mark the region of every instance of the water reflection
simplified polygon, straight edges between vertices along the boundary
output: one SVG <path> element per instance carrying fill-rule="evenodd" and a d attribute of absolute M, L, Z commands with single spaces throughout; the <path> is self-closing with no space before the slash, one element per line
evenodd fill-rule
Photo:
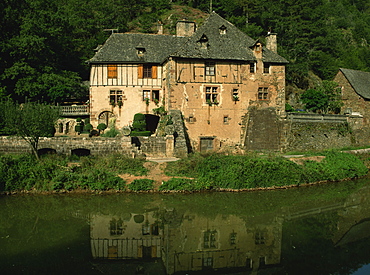
<path fill-rule="evenodd" d="M 370 243 L 370 185 L 368 179 L 324 186 L 267 192 L 193 194 L 189 195 L 129 194 L 102 196 L 40 196 L 0 197 L 0 206 L 2 212 L 0 219 L 0 268 L 4 274 L 212 274 L 351 274 L 370 263 L 369 247 Z"/>

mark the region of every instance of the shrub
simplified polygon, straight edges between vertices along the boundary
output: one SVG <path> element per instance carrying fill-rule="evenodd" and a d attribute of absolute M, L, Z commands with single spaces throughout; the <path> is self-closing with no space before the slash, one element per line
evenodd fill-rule
<path fill-rule="evenodd" d="M 134 119 L 133 122 L 132 127 L 134 131 L 146 131 L 146 124 L 145 115 L 140 113 L 138 113 L 134 115 Z"/>
<path fill-rule="evenodd" d="M 328 151 L 321 154 L 325 156 L 325 159 L 321 163 L 315 162 L 305 162 L 304 167 L 304 173 L 303 178 L 304 182 L 313 182 L 323 180 L 330 180 L 334 181 L 343 179 L 348 178 L 354 178 L 363 176 L 367 174 L 368 170 L 364 164 L 359 158 L 354 155 L 348 153 L 344 153 L 332 151 Z"/>
<path fill-rule="evenodd" d="M 151 136 L 151 131 L 131 131 L 130 136 Z"/>
<path fill-rule="evenodd" d="M 211 155 L 203 160 L 197 167 L 200 182 L 208 183 L 212 184 L 215 188 L 237 189 L 276 186 L 299 184 L 301 179 L 302 169 L 300 166 L 284 158 L 269 158 L 267 159 L 259 157 L 239 156 L 229 156 Z"/>
<path fill-rule="evenodd" d="M 110 128 L 108 131 L 101 135 L 103 137 L 115 137 L 120 134 L 120 131 L 115 128 Z"/>
<path fill-rule="evenodd" d="M 81 124 L 77 124 L 76 126 L 75 124 L 75 132 L 80 133 L 82 132 L 83 128 Z"/>
<path fill-rule="evenodd" d="M 128 185 L 129 190 L 134 191 L 148 191 L 153 189 L 153 186 L 154 180 L 150 179 L 137 179 Z"/>
<path fill-rule="evenodd" d="M 187 177 L 191 177 L 194 178 L 198 176 L 198 172 L 197 168 L 204 159 L 204 156 L 198 153 L 193 153 L 195 154 L 191 154 L 186 158 L 184 158 L 174 162 L 168 162 L 164 172 L 165 172 L 166 175 L 171 176 Z"/>
<path fill-rule="evenodd" d="M 90 132 L 93 128 L 92 124 L 88 123 L 86 123 L 84 127 L 84 131 Z"/>
<path fill-rule="evenodd" d="M 97 127 L 98 130 L 100 131 L 104 131 L 107 127 L 108 126 L 104 123 L 100 123 Z"/>

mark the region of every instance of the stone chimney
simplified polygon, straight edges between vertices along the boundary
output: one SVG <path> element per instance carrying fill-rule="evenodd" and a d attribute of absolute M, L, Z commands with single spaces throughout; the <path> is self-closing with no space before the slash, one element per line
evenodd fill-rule
<path fill-rule="evenodd" d="M 183 20 L 179 21 L 178 21 L 176 25 L 176 36 L 181 37 L 186 37 L 190 36 L 195 32 L 196 28 L 195 22 L 191 21 Z"/>
<path fill-rule="evenodd" d="M 276 53 L 277 53 L 277 34 L 275 33 L 268 32 L 266 38 L 266 45 L 267 49 L 268 49 Z"/>
<path fill-rule="evenodd" d="M 163 34 L 163 25 L 160 20 L 159 22 L 158 20 L 157 26 L 158 30 L 157 34 Z"/>

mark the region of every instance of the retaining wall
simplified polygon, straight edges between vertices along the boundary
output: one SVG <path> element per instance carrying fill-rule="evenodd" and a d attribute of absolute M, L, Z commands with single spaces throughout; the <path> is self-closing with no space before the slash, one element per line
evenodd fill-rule
<path fill-rule="evenodd" d="M 127 155 L 131 157 L 144 156 L 162 156 L 173 157 L 174 140 L 172 135 L 166 137 L 139 137 L 140 143 L 140 147 L 132 143 L 131 137 L 105 138 L 107 137 L 62 137 L 40 138 L 38 146 L 38 150 L 46 150 L 53 151 L 59 154 L 71 155 L 76 150 L 86 150 L 92 155 L 105 155 L 117 153 Z M 24 139 L 17 137 L 0 137 L 0 153 L 20 153 L 31 152 L 30 146 Z"/>

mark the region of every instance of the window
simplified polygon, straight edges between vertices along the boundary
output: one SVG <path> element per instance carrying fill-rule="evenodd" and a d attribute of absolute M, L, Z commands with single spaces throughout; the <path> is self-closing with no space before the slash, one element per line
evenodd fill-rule
<path fill-rule="evenodd" d="M 143 101 L 150 100 L 156 102 L 156 104 L 159 103 L 160 98 L 159 93 L 160 95 L 160 91 L 158 90 L 143 90 Z"/>
<path fill-rule="evenodd" d="M 137 47 L 136 50 L 137 48 L 137 52 L 138 56 L 143 56 L 144 55 L 146 51 L 145 48 L 141 47 Z"/>
<path fill-rule="evenodd" d="M 144 65 L 143 68 L 143 78 L 152 78 L 152 66 L 150 65 Z"/>
<path fill-rule="evenodd" d="M 253 62 L 254 63 L 250 63 L 250 73 L 255 73 L 255 63 Z"/>
<path fill-rule="evenodd" d="M 239 101 L 239 93 L 238 89 L 233 89 L 232 94 L 232 100 L 235 101 Z"/>
<path fill-rule="evenodd" d="M 114 217 L 110 222 L 110 235 L 122 235 L 123 233 L 123 221 L 120 219 L 116 220 Z"/>
<path fill-rule="evenodd" d="M 204 248 L 217 248 L 216 243 L 216 236 L 217 232 L 215 231 L 211 231 L 209 230 L 204 232 L 203 245 Z"/>
<path fill-rule="evenodd" d="M 258 90 L 258 100 L 268 100 L 268 88 L 266 87 L 260 87 Z"/>
<path fill-rule="evenodd" d="M 264 68 L 264 71 L 263 71 L 265 74 L 269 74 L 270 72 L 270 64 L 266 63 L 263 64 Z"/>
<path fill-rule="evenodd" d="M 206 257 L 204 258 L 203 259 L 203 267 L 212 267 L 213 265 L 213 258 L 211 257 Z"/>
<path fill-rule="evenodd" d="M 138 67 L 138 77 L 139 79 L 148 78 L 156 79 L 157 77 L 157 66 L 150 64 L 139 64 Z"/>
<path fill-rule="evenodd" d="M 150 235 L 150 227 L 149 223 L 146 223 L 142 225 L 142 235 Z"/>
<path fill-rule="evenodd" d="M 193 123 L 197 121 L 196 120 L 194 116 L 195 115 L 189 115 L 188 121 L 189 123 Z"/>
<path fill-rule="evenodd" d="M 159 90 L 152 90 L 152 99 L 151 97 L 152 101 L 153 101 L 158 103 L 159 101 Z"/>
<path fill-rule="evenodd" d="M 206 62 L 205 65 L 205 75 L 207 76 L 211 76 L 215 75 L 215 62 Z"/>
<path fill-rule="evenodd" d="M 150 100 L 151 96 L 150 98 L 151 91 L 149 90 L 143 90 L 143 101 Z"/>
<path fill-rule="evenodd" d="M 113 105 L 121 104 L 122 102 L 123 97 L 123 93 L 122 90 L 110 90 L 110 104 Z"/>
<path fill-rule="evenodd" d="M 197 41 L 200 46 L 201 49 L 207 49 L 208 45 L 208 39 L 206 35 L 204 33 L 201 38 Z"/>
<path fill-rule="evenodd" d="M 259 245 L 260 244 L 265 244 L 265 233 L 262 231 L 257 231 L 255 234 L 255 244 Z"/>
<path fill-rule="evenodd" d="M 227 28 L 223 25 L 219 28 L 219 33 L 222 35 L 226 34 L 226 32 Z"/>
<path fill-rule="evenodd" d="M 214 103 L 218 103 L 217 96 L 218 98 L 218 87 L 206 87 L 206 103 L 210 104 Z"/>
<path fill-rule="evenodd" d="M 116 79 L 118 74 L 117 73 L 117 64 L 111 64 L 109 65 L 108 66 L 108 79 Z"/>
<path fill-rule="evenodd" d="M 230 245 L 235 245 L 236 243 L 236 233 L 234 232 L 230 234 Z"/>

